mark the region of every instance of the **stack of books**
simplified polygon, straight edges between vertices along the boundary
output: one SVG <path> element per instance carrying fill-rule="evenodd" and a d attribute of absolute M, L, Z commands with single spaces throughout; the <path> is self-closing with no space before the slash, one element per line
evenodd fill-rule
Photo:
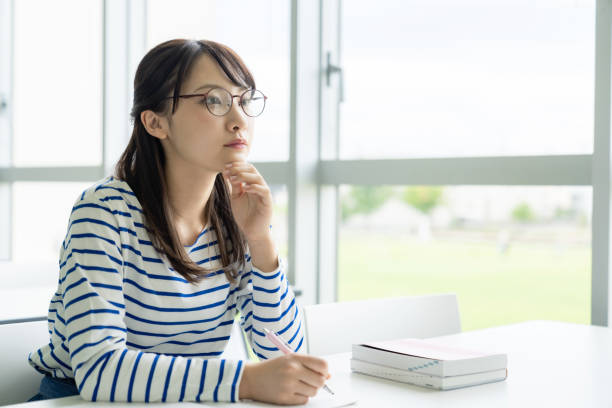
<path fill-rule="evenodd" d="M 409 338 L 404 339 L 357 344 L 352 345 L 351 371 L 434 389 L 447 390 L 488 383 L 505 380 L 507 376 L 507 355 L 481 352 L 439 345 L 429 341 Z"/>

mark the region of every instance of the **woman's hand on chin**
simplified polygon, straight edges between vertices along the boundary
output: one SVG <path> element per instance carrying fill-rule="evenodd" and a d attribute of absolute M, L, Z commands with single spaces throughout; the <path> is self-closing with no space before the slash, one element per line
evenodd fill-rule
<path fill-rule="evenodd" d="M 244 161 L 235 161 L 227 164 L 222 174 L 227 183 L 230 195 L 231 208 L 235 219 L 249 243 L 261 241 L 267 239 L 270 233 L 269 228 L 271 221 L 273 209 L 273 201 L 271 192 L 266 182 L 253 165 Z"/>

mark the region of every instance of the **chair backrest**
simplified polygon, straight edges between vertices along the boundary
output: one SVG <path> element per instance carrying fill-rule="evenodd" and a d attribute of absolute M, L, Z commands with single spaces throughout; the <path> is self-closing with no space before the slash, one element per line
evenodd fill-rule
<path fill-rule="evenodd" d="M 226 359 L 236 359 L 249 360 L 247 344 L 243 333 L 240 327 L 238 318 L 236 318 L 233 323 L 231 335 L 223 353 L 219 358 Z"/>
<path fill-rule="evenodd" d="M 46 319 L 37 321 L 14 323 L 0 324 L 0 351 L 1 355 L 0 370 L 0 405 L 14 404 L 24 402 L 38 393 L 42 374 L 38 373 L 28 362 L 28 354 L 37 348 L 49 342 L 49 336 L 47 323 Z"/>
<path fill-rule="evenodd" d="M 307 349 L 310 354 L 321 356 L 329 354 L 351 351 L 351 345 L 356 343 L 412 337 L 417 338 L 424 338 L 459 333 L 461 329 L 457 298 L 455 294 L 438 294 L 434 295 L 379 299 L 311 305 L 305 306 L 303 310 L 306 331 Z"/>

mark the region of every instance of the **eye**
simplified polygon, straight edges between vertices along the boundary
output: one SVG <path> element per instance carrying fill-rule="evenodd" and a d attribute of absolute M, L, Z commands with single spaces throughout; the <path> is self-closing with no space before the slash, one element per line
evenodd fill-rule
<path fill-rule="evenodd" d="M 221 99 L 218 97 L 213 95 L 209 95 L 204 102 L 210 106 L 219 105 L 223 104 L 222 103 Z"/>

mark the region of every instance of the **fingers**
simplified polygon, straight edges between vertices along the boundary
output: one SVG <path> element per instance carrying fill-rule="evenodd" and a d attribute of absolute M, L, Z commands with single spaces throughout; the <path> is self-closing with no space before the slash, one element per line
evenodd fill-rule
<path fill-rule="evenodd" d="M 235 195 L 239 195 L 245 192 L 257 195 L 266 200 L 270 198 L 270 191 L 265 181 L 252 164 L 244 162 L 232 162 L 234 163 L 229 163 L 223 171 L 224 178 L 230 182 L 235 192 Z"/>
<path fill-rule="evenodd" d="M 300 376 L 300 380 L 304 383 L 316 389 L 320 388 L 324 385 L 326 380 L 325 376 L 318 372 L 314 371 L 307 367 L 304 367 L 304 369 Z"/>
<path fill-rule="evenodd" d="M 309 397 L 301 394 L 294 394 L 294 398 L 287 404 L 296 405 L 303 405 L 307 403 L 309 399 Z"/>
<path fill-rule="evenodd" d="M 248 193 L 254 194 L 258 196 L 262 199 L 264 203 L 270 204 L 269 201 L 269 189 L 265 186 L 253 184 L 251 184 L 243 187 L 244 191 Z"/>
<path fill-rule="evenodd" d="M 319 387 L 315 387 L 309 384 L 302 381 L 299 381 L 295 388 L 295 394 L 307 397 L 314 397 L 317 393 Z"/>
<path fill-rule="evenodd" d="M 229 176 L 229 180 L 232 182 L 239 180 L 249 184 L 260 183 L 264 180 L 263 179 L 259 174 L 255 174 L 246 172 L 236 172 L 238 173 L 234 173 Z"/>
<path fill-rule="evenodd" d="M 300 354 L 294 354 L 295 357 L 298 358 L 302 365 L 326 378 L 329 378 L 328 365 L 326 361 L 320 358 L 312 356 Z"/>
<path fill-rule="evenodd" d="M 223 168 L 224 173 L 226 170 L 235 171 L 247 171 L 255 174 L 259 174 L 255 167 L 250 163 L 244 162 L 232 162 L 227 164 L 226 164 L 224 170 Z"/>
<path fill-rule="evenodd" d="M 327 370 L 327 361 L 316 357 L 294 353 L 283 355 L 262 364 L 270 364 L 274 366 L 274 373 L 281 376 L 282 382 L 278 383 L 283 395 L 281 399 L 277 401 L 283 404 L 306 404 L 310 398 L 316 396 L 319 390 L 324 385 L 328 375 Z"/>
<path fill-rule="evenodd" d="M 251 183 L 265 184 L 263 177 L 259 174 L 253 165 L 245 163 L 239 164 L 232 164 L 231 167 L 226 167 L 223 171 L 224 177 L 229 178 L 233 181 L 239 179 L 244 182 Z"/>
<path fill-rule="evenodd" d="M 244 192 L 244 187 L 240 181 L 234 182 L 233 182 L 227 178 L 224 178 L 230 197 L 234 197 L 239 196 Z"/>

